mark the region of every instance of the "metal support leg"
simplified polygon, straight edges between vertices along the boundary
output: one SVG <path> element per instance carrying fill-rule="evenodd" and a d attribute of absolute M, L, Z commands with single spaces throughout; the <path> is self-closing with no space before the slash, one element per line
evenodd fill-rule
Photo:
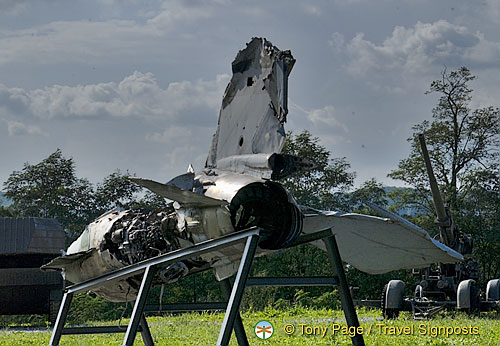
<path fill-rule="evenodd" d="M 241 316 L 238 311 L 235 319 L 234 326 L 234 330 L 239 346 L 247 346 L 249 345 L 244 328 L 242 321 Z M 227 301 L 229 301 L 232 289 L 231 284 L 228 277 L 220 282 L 224 298 Z"/>
<path fill-rule="evenodd" d="M 339 292 L 342 306 L 348 326 L 358 328 L 359 323 L 356 312 L 350 292 L 344 270 L 337 244 L 334 235 L 328 237 L 324 240 L 328 251 L 329 260 L 336 272 L 339 282 Z M 365 344 L 362 334 L 357 334 L 351 338 L 353 346 L 364 346 Z"/>
<path fill-rule="evenodd" d="M 65 293 L 62 300 L 52 334 L 49 345 L 52 346 L 58 346 L 66 320 L 67 316 L 73 296 L 73 293 Z"/>
<path fill-rule="evenodd" d="M 224 346 L 228 345 L 231 335 L 236 317 L 239 313 L 239 309 L 246 282 L 257 246 L 259 237 L 258 235 L 253 235 L 248 238 L 245 247 L 231 293 L 219 336 L 217 343 L 218 346 Z"/>
<path fill-rule="evenodd" d="M 153 341 L 151 333 L 145 317 L 144 312 L 141 316 L 140 320 L 141 332 L 142 338 L 145 345 L 146 346 L 154 346 L 154 341 Z"/>
<path fill-rule="evenodd" d="M 144 330 L 145 332 L 144 323 L 147 327 L 143 313 L 148 294 L 151 286 L 152 282 L 156 269 L 152 266 L 148 266 L 145 271 L 137 297 L 135 302 L 130 321 L 127 328 L 124 341 L 123 346 L 132 346 L 134 342 L 138 329 L 139 324 L 141 323 L 143 332 Z M 144 317 L 144 322 L 140 321 Z M 152 339 L 149 340 L 152 342 Z"/>

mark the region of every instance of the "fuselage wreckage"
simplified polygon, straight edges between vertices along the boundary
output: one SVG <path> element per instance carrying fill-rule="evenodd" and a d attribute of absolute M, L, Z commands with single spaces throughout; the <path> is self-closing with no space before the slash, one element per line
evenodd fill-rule
<path fill-rule="evenodd" d="M 161 183 L 146 179 L 130 178 L 134 182 L 173 202 L 166 209 L 147 213 L 131 210 L 111 211 L 101 216 L 89 225 L 64 254 L 43 267 L 44 270 L 61 270 L 69 282 L 78 283 L 151 257 L 254 226 L 262 229 L 257 255 L 268 253 L 287 246 L 302 234 L 330 228 L 335 235 L 342 259 L 358 269 L 371 274 L 379 274 L 398 269 L 426 267 L 433 263 L 453 263 L 463 259 L 462 255 L 434 239 L 424 230 L 399 217 L 384 218 L 359 214 L 317 210 L 298 204 L 278 181 L 298 171 L 310 169 L 314 164 L 300 158 L 280 153 L 285 139 L 284 123 L 287 119 L 288 77 L 296 61 L 290 51 L 282 51 L 263 38 L 254 38 L 237 55 L 232 64 L 233 75 L 224 93 L 218 124 L 204 169 L 197 175 L 192 169 L 166 183 Z M 158 271 L 155 278 L 156 284 L 172 282 L 186 275 L 210 268 L 214 268 L 217 280 L 226 279 L 237 271 L 243 245 L 233 245 L 224 249 L 170 265 Z M 117 282 L 107 283 L 93 290 L 97 295 L 112 301 L 130 301 L 136 299 L 141 277 L 130 277 Z M 315 245 L 324 249 L 323 243 L 318 241 Z"/>

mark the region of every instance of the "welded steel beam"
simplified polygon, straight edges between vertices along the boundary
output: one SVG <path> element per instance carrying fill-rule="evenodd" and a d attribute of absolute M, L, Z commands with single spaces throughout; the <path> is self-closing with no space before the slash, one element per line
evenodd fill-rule
<path fill-rule="evenodd" d="M 56 320 L 49 344 L 51 346 L 58 346 L 66 320 L 67 315 L 69 311 L 73 295 L 72 293 L 65 293 L 63 296 L 58 314 Z"/>
<path fill-rule="evenodd" d="M 339 280 L 339 293 L 346 320 L 348 326 L 356 328 L 360 326 L 356 311 L 350 292 L 342 262 L 334 234 L 324 239 L 324 240 L 328 253 L 329 260 Z M 351 339 L 354 346 L 365 346 L 363 335 L 356 333 Z"/>
<path fill-rule="evenodd" d="M 234 330 L 239 346 L 247 346 L 249 345 L 248 341 L 239 311 L 238 312 L 235 319 L 234 326 Z M 228 302 L 231 296 L 232 286 L 228 277 L 220 282 L 222 290 L 223 296 Z M 227 309 L 227 302 L 226 307 Z"/>
<path fill-rule="evenodd" d="M 130 321 L 128 325 L 123 344 L 123 346 L 133 346 L 133 344 L 140 324 L 142 327 L 143 338 L 145 334 L 146 336 L 144 339 L 146 346 L 153 346 L 151 335 L 149 330 L 145 331 L 148 327 L 143 312 L 144 308 L 156 270 L 155 266 L 150 266 L 146 268 L 137 297 L 135 302 Z"/>
<path fill-rule="evenodd" d="M 147 267 L 154 266 L 159 264 L 166 265 L 196 256 L 200 255 L 240 242 L 248 237 L 259 233 L 259 229 L 255 227 L 250 229 L 225 235 L 219 238 L 205 241 L 189 247 L 180 249 L 142 261 L 90 280 L 85 281 L 68 287 L 67 290 L 68 293 L 77 293 L 83 291 L 87 291 L 100 286 L 100 285 L 139 274 L 145 271 Z"/>
<path fill-rule="evenodd" d="M 224 346 L 228 345 L 231 335 L 236 317 L 239 313 L 239 308 L 246 283 L 258 243 L 259 235 L 257 234 L 248 237 L 245 247 L 235 279 L 222 325 L 217 344 L 219 346 Z"/>

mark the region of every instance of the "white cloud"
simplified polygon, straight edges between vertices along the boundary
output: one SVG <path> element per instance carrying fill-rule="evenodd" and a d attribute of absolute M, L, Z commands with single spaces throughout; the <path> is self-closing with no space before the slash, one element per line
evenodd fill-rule
<path fill-rule="evenodd" d="M 212 81 L 198 80 L 194 82 L 186 81 L 170 83 L 166 89 L 160 87 L 152 73 L 142 73 L 136 71 L 118 83 L 112 82 L 85 85 L 69 86 L 53 85 L 41 89 L 27 90 L 16 88 L 8 88 L 0 83 L 0 99 L 2 106 L 14 114 L 25 113 L 40 118 L 47 119 L 59 117 L 73 118 L 84 117 L 127 117 L 164 118 L 171 121 L 180 121 L 182 116 L 186 116 L 186 112 L 208 110 L 214 113 L 219 107 L 223 91 L 229 79 L 228 75 L 219 75 Z"/>
<path fill-rule="evenodd" d="M 332 105 L 328 105 L 320 109 L 313 109 L 307 112 L 309 120 L 316 126 L 321 127 L 326 125 L 330 128 L 336 128 L 341 130 L 346 133 L 348 132 L 347 126 L 338 120 L 335 115 L 335 109 Z"/>
<path fill-rule="evenodd" d="M 391 35 L 379 45 L 366 39 L 363 33 L 358 33 L 351 41 L 344 43 L 342 34 L 334 33 L 329 43 L 336 55 L 343 55 L 347 62 L 345 67 L 350 74 L 361 79 L 365 79 L 368 84 L 377 89 L 384 89 L 395 92 L 402 92 L 407 85 L 414 83 L 424 75 L 426 81 L 429 74 L 434 74 L 436 69 L 441 69 L 446 65 L 454 68 L 464 65 L 472 67 L 485 64 L 489 65 L 496 64 L 500 58 L 500 43 L 489 41 L 480 32 L 471 32 L 467 27 L 455 25 L 443 20 L 432 23 L 423 23 L 419 22 L 413 27 L 396 26 Z"/>
<path fill-rule="evenodd" d="M 157 143 L 182 143 L 187 138 L 192 138 L 193 134 L 192 130 L 190 128 L 186 127 L 175 126 L 171 126 L 166 129 L 162 132 L 157 132 L 151 133 L 146 135 L 146 140 Z"/>
<path fill-rule="evenodd" d="M 47 135 L 41 131 L 38 127 L 30 125 L 27 125 L 21 122 L 9 120 L 6 120 L 8 133 L 10 137 L 11 136 L 30 135 L 32 134 L 37 135 L 45 135 L 43 136 Z"/>

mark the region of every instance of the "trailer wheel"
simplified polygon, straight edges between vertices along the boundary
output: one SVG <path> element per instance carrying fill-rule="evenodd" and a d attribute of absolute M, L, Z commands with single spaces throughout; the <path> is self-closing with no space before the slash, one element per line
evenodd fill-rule
<path fill-rule="evenodd" d="M 457 292 L 457 308 L 470 314 L 474 314 L 480 312 L 480 303 L 479 290 L 476 284 L 475 280 L 469 279 L 461 281 L 458 287 Z"/>
<path fill-rule="evenodd" d="M 500 301 L 500 279 L 493 279 L 488 282 L 486 290 L 486 300 L 489 301 Z"/>
<path fill-rule="evenodd" d="M 387 284 L 385 285 L 382 291 L 381 300 L 381 305 L 383 317 L 386 319 L 393 319 L 398 317 L 400 312 L 403 307 L 403 298 L 405 286 L 404 282 L 400 280 L 392 280 Z"/>
<path fill-rule="evenodd" d="M 417 298 L 423 298 L 423 289 L 421 285 L 417 285 L 415 289 L 414 297 Z"/>

